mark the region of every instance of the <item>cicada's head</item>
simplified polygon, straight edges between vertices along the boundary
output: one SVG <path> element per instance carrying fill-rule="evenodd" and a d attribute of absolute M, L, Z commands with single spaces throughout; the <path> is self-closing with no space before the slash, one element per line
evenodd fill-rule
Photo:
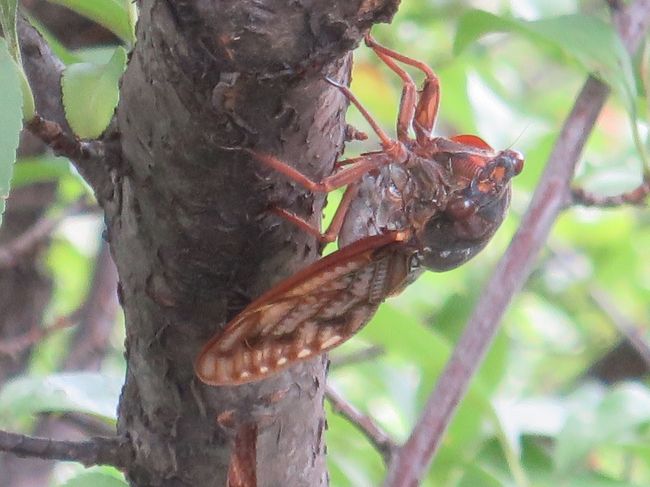
<path fill-rule="evenodd" d="M 517 151 L 510 149 L 490 154 L 488 150 L 469 150 L 450 154 L 449 168 L 457 173 L 451 174 L 458 186 L 450 194 L 446 207 L 427 222 L 417 236 L 420 246 L 420 258 L 422 266 L 435 271 L 444 271 L 452 269 L 471 259 L 484 248 L 504 220 L 509 205 L 511 190 L 510 180 L 522 171 L 524 163 L 524 156 Z"/>

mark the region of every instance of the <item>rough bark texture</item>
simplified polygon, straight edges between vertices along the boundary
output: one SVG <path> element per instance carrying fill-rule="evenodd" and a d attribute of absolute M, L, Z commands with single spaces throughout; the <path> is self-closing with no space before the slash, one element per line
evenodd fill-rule
<path fill-rule="evenodd" d="M 260 486 L 315 486 L 328 484 L 324 458 L 325 419 L 322 406 L 326 359 L 320 357 L 265 382 L 237 387 L 208 388 L 195 380 L 192 365 L 200 346 L 248 302 L 282 278 L 317 258 L 317 243 L 310 237 L 264 212 L 271 203 L 287 207 L 317 223 L 325 198 L 311 195 L 251 160 L 238 149 L 245 146 L 275 154 L 316 179 L 330 172 L 344 141 L 345 99 L 322 79 L 325 75 L 347 83 L 351 64 L 348 52 L 373 23 L 390 19 L 397 3 L 389 0 L 301 1 L 141 1 L 138 40 L 123 81 L 117 117 L 123 156 L 121 165 L 112 169 L 112 188 L 96 188 L 106 214 L 108 236 L 120 276 L 120 291 L 126 316 L 128 372 L 119 410 L 119 431 L 128 436 L 136 455 L 127 475 L 134 486 L 225 486 L 232 441 L 239 425 L 254 422 L 258 428 L 256 473 Z"/>

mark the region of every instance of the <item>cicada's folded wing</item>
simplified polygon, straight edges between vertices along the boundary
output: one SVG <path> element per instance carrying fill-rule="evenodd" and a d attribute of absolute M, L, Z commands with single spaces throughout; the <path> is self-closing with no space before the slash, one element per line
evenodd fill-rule
<path fill-rule="evenodd" d="M 299 361 L 307 359 L 335 347 L 348 339 L 369 321 L 379 305 L 388 295 L 401 286 L 409 271 L 404 254 L 390 251 L 391 244 L 405 240 L 406 232 L 391 232 L 386 234 L 362 239 L 320 260 L 276 286 L 249 305 L 205 345 L 195 364 L 195 371 L 203 382 L 213 385 L 226 385 L 239 384 L 262 379 Z"/>

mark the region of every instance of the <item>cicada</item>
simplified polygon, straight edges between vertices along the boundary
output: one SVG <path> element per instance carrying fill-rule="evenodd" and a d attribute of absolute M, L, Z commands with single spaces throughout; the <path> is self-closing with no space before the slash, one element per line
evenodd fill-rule
<path fill-rule="evenodd" d="M 253 158 L 311 191 L 326 192 L 345 186 L 346 190 L 331 224 L 324 233 L 296 215 L 282 209 L 274 209 L 276 213 L 326 242 L 338 239 L 339 249 L 285 280 L 251 303 L 204 346 L 195 363 L 195 371 L 203 382 L 213 385 L 235 385 L 263 379 L 301 361 L 311 358 L 345 342 L 367 323 L 385 299 L 400 292 L 425 270 L 445 271 L 456 267 L 472 258 L 486 245 L 505 217 L 510 201 L 510 180 L 523 170 L 524 158 L 517 150 L 496 151 L 480 138 L 472 135 L 445 137 L 432 136 L 440 99 L 439 80 L 430 67 L 378 44 L 371 36 L 367 34 L 365 41 L 385 64 L 403 80 L 403 88 L 395 139 L 388 136 L 346 87 L 330 80 L 364 116 L 380 140 L 382 149 L 338 163 L 333 174 L 317 183 L 272 155 L 249 150 Z M 398 63 L 416 67 L 426 75 L 423 87 L 418 91 L 412 78 Z"/>

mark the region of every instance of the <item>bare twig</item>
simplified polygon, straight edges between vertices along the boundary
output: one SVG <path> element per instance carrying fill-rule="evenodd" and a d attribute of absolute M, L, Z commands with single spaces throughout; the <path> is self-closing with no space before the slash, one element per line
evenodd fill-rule
<path fill-rule="evenodd" d="M 345 354 L 330 356 L 330 368 L 332 369 L 342 367 L 353 364 L 369 361 L 381 356 L 385 353 L 384 347 L 379 345 L 372 345 L 357 351 Z"/>
<path fill-rule="evenodd" d="M 610 295 L 602 289 L 595 286 L 589 286 L 589 294 L 591 298 L 601 310 L 612 322 L 621 333 L 629 342 L 650 369 L 650 346 L 644 338 L 644 334 L 641 327 L 636 325 L 625 316 L 613 300 Z"/>
<path fill-rule="evenodd" d="M 128 442 L 120 437 L 96 437 L 86 441 L 59 441 L 46 438 L 34 437 L 0 430 L 0 451 L 9 452 L 21 457 L 37 457 L 37 458 L 79 462 L 86 466 L 99 465 L 110 465 L 123 470 L 129 465 L 132 455 Z"/>
<path fill-rule="evenodd" d="M 62 360 L 61 369 L 66 371 L 87 370 L 99 370 L 110 347 L 110 336 L 115 324 L 115 320 L 119 307 L 117 300 L 117 274 L 106 242 L 102 240 L 102 244 L 96 259 L 92 280 L 84 301 L 79 308 L 69 316 L 69 321 L 77 325 L 67 344 L 67 356 Z M 115 426 L 88 415 L 69 412 L 64 414 L 42 414 L 31 435 L 56 439 L 81 439 L 78 434 L 83 434 L 83 438 L 94 436 L 108 436 L 115 435 Z M 15 466 L 12 470 L 11 479 L 18 485 L 46 485 L 56 461 L 35 460 L 29 462 L 22 461 L 18 464 L 14 463 L 16 459 L 12 459 Z"/>
<path fill-rule="evenodd" d="M 82 141 L 75 137 L 65 132 L 61 126 L 56 122 L 45 119 L 37 114 L 24 126 L 38 137 L 52 149 L 56 155 L 63 156 L 73 160 L 77 160 L 100 159 L 104 157 L 104 144 L 100 141 Z"/>
<path fill-rule="evenodd" d="M 587 286 L 587 291 L 591 299 L 609 319 L 630 344 L 644 362 L 649 369 L 650 367 L 650 345 L 645 341 L 644 336 L 643 327 L 632 322 L 619 308 L 610 294 L 599 286 L 591 284 Z M 573 277 L 580 275 L 572 265 L 575 255 L 565 249 L 560 251 L 550 244 L 548 246 L 554 255 L 559 259 L 567 273 Z"/>
<path fill-rule="evenodd" d="M 109 167 L 120 159 L 119 145 L 107 140 L 104 150 L 101 144 L 96 142 L 82 143 L 76 142 L 67 124 L 63 107 L 60 81 L 64 66 L 41 36 L 23 16 L 19 16 L 17 25 L 23 63 L 29 83 L 34 95 L 37 112 L 56 126 L 44 124 L 42 119 L 36 118 L 28 123 L 30 129 L 61 153 L 71 157 L 71 161 L 84 179 L 89 183 L 99 197 L 110 192 L 112 187 L 109 171 Z"/>
<path fill-rule="evenodd" d="M 630 191 L 618 195 L 606 196 L 601 196 L 588 192 L 581 188 L 572 188 L 572 201 L 574 205 L 607 207 L 615 207 L 625 205 L 636 205 L 640 206 L 645 204 L 648 194 L 650 194 L 650 180 L 644 177 L 644 181 L 637 187 Z"/>
<path fill-rule="evenodd" d="M 459 403 L 498 329 L 501 318 L 512 298 L 525 282 L 558 214 L 569 196 L 569 184 L 581 152 L 609 93 L 608 87 L 593 77 L 589 77 L 577 98 L 573 108 L 563 126 L 537 190 L 508 250 L 497 266 L 480 297 L 467 326 L 409 438 L 391 462 L 385 484 L 390 487 L 411 487 L 418 484 L 439 446 L 445 431 Z M 650 0 L 637 0 L 614 18 L 627 50 L 635 51 L 650 22 Z"/>
<path fill-rule="evenodd" d="M 0 270 L 12 267 L 16 265 L 22 257 L 30 253 L 50 235 L 65 218 L 74 214 L 88 206 L 85 196 L 65 209 L 54 215 L 45 215 L 38 220 L 20 236 L 0 247 Z"/>
<path fill-rule="evenodd" d="M 331 405 L 334 412 L 342 415 L 358 428 L 382 456 L 386 465 L 390 464 L 391 459 L 397 450 L 397 444 L 376 423 L 373 419 L 363 413 L 351 404 L 334 389 L 327 384 L 325 394 Z"/>
<path fill-rule="evenodd" d="M 58 426 L 63 425 L 74 431 L 82 434 L 86 437 L 103 436 L 109 437 L 116 434 L 116 427 L 94 416 L 88 414 L 73 412 L 64 413 L 54 412 L 45 412 L 39 415 L 42 420 L 55 420 Z M 38 430 L 35 435 L 40 436 L 55 437 L 55 436 L 42 433 Z"/>
<path fill-rule="evenodd" d="M 77 322 L 69 316 L 58 317 L 52 325 L 40 328 L 36 327 L 27 332 L 22 335 L 8 339 L 0 341 L 0 355 L 5 355 L 15 358 L 19 354 L 56 331 L 64 329 L 72 326 Z"/>
<path fill-rule="evenodd" d="M 609 6 L 610 10 L 615 11 L 621 10 L 624 6 L 624 1 L 622 0 L 606 0 L 606 2 Z"/>

